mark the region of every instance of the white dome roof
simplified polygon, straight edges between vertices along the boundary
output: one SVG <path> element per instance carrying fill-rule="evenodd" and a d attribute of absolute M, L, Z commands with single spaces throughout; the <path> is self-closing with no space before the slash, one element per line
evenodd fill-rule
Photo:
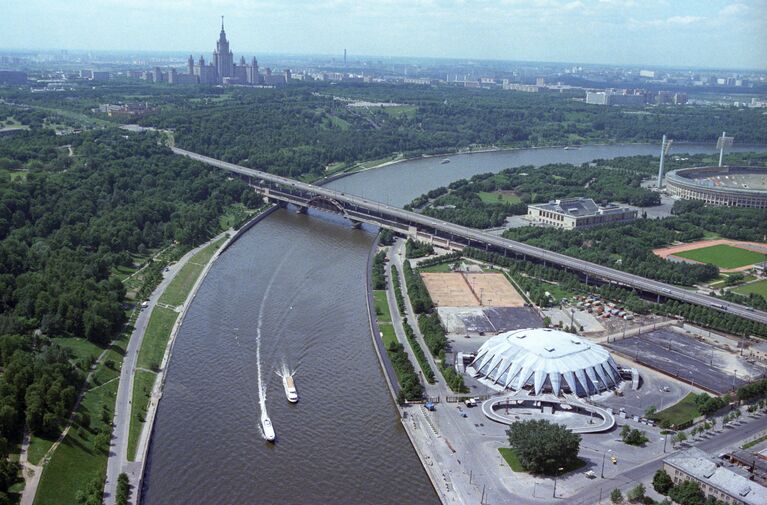
<path fill-rule="evenodd" d="M 482 376 L 503 387 L 518 390 L 531 387 L 535 393 L 550 392 L 557 395 L 564 389 L 581 396 L 588 396 L 615 386 L 621 381 L 618 368 L 607 350 L 576 335 L 557 330 L 536 328 L 510 331 L 491 338 L 481 346 L 471 366 Z"/>

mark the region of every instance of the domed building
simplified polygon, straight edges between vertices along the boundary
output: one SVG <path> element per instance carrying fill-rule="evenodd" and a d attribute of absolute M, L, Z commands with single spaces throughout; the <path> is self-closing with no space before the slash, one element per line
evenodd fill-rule
<path fill-rule="evenodd" d="M 537 328 L 510 331 L 491 338 L 482 345 L 470 367 L 475 370 L 475 375 L 503 388 L 517 390 L 529 389 L 537 395 L 543 393 L 572 393 L 582 397 L 589 396 L 616 387 L 621 381 L 618 366 L 605 348 L 573 334 L 549 328 Z"/>

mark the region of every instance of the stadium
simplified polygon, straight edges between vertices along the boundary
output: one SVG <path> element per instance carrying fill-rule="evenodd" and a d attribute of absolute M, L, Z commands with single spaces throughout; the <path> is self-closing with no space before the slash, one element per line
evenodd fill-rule
<path fill-rule="evenodd" d="M 618 386 L 621 380 L 618 366 L 605 348 L 569 333 L 560 330 L 535 328 L 510 331 L 491 338 L 481 346 L 470 368 L 475 376 L 487 380 L 495 386 L 516 391 L 529 390 L 536 395 L 547 392 L 556 395 L 571 393 L 584 398 Z"/>
<path fill-rule="evenodd" d="M 767 168 L 761 168 L 737 166 L 718 167 L 714 166 L 706 166 L 681 169 L 670 172 L 666 180 L 668 190 L 671 194 L 684 199 L 699 200 L 711 205 L 736 207 L 767 208 Z"/>

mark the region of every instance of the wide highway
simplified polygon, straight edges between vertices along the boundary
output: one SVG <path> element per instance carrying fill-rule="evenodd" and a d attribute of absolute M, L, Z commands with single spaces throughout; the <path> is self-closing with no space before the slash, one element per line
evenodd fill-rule
<path fill-rule="evenodd" d="M 707 307 L 767 325 L 767 312 L 758 310 L 678 287 L 572 257 L 490 234 L 474 229 L 454 224 L 395 207 L 386 204 L 299 181 L 226 162 L 178 148 L 172 148 L 173 152 L 222 169 L 321 196 L 369 210 L 374 214 L 387 215 L 416 226 L 421 225 L 448 234 L 539 259 L 568 269 L 585 273 L 592 277 L 616 283 L 667 298 Z M 376 217 L 372 214 L 369 221 L 377 223 Z"/>

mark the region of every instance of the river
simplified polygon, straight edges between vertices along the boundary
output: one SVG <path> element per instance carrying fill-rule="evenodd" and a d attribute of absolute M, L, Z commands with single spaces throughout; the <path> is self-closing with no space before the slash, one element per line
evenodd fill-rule
<path fill-rule="evenodd" d="M 375 230 L 365 227 L 358 231 L 336 217 L 314 211 L 305 216 L 281 209 L 254 227 L 217 260 L 196 295 L 177 338 L 155 424 L 144 483 L 144 501 L 147 505 L 234 503 L 263 504 L 437 504 L 438 500 L 401 425 L 384 381 L 369 334 L 365 292 L 365 268 Z M 402 206 L 416 196 L 460 178 L 514 166 L 561 162 L 582 163 L 593 159 L 640 154 L 658 154 L 656 145 L 607 145 L 568 150 L 551 148 L 505 151 L 450 156 L 451 163 L 441 164 L 442 158 L 419 159 L 363 172 L 332 182 L 329 187 Z M 256 347 L 260 312 L 262 316 L 261 360 L 266 390 L 266 406 L 279 439 L 273 446 L 261 438 Z M 297 405 L 287 404 L 277 373 L 283 362 L 298 370 L 295 376 L 301 400 Z M 676 148 L 675 153 L 714 152 L 713 146 L 687 145 Z"/>

